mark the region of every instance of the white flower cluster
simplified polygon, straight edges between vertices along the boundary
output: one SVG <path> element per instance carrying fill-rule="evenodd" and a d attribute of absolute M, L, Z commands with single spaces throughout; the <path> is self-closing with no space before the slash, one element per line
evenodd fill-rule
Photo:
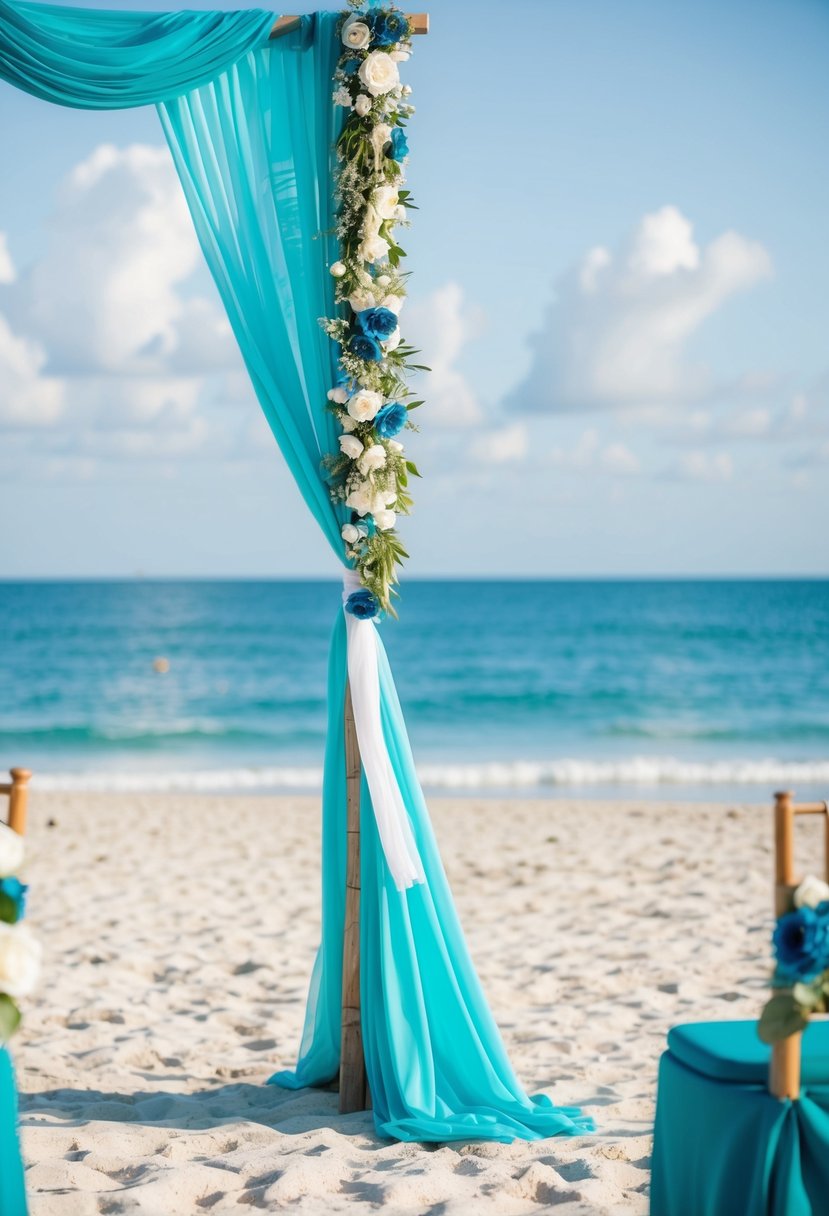
<path fill-rule="evenodd" d="M 363 9 L 359 3 L 341 23 L 343 50 L 335 75 L 334 102 L 350 110 L 338 143 L 339 166 L 337 180 L 339 259 L 329 267 L 336 284 L 335 298 L 342 312 L 322 324 L 339 346 L 342 381 L 328 392 L 329 405 L 343 430 L 338 439 L 339 450 L 324 461 L 333 499 L 350 510 L 352 519 L 341 527 L 346 555 L 382 608 L 388 610 L 396 566 L 406 555 L 394 532 L 398 514 L 409 511 L 408 474 L 418 475 L 396 437 L 408 424 L 408 411 L 416 405 L 404 378 L 412 351 L 403 341 L 398 320 L 405 300 L 405 280 L 399 269 L 402 252 L 394 230 L 406 221 L 410 195 L 404 188 L 407 147 L 404 123 L 415 110 L 408 100 L 412 89 L 401 84 L 398 66 L 412 54 L 408 20 L 393 7 Z"/>
<path fill-rule="evenodd" d="M 28 996 L 35 988 L 40 973 L 41 945 L 26 926 L 5 916 L 5 901 L 2 907 L 4 913 L 0 918 L 0 1005 L 2 1012 L 0 1019 L 0 1041 L 7 1035 L 20 1018 L 15 1003 L 16 999 Z M 0 824 L 0 893 L 7 902 L 13 904 L 14 900 L 8 895 L 8 884 L 2 880 L 14 880 L 24 862 L 24 844 L 22 838 L 5 824 Z"/>

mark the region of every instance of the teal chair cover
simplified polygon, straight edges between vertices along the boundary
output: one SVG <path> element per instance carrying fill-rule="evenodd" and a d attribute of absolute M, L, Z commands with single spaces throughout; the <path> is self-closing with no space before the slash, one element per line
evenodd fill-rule
<path fill-rule="evenodd" d="M 5 1048 L 0 1047 L 0 1216 L 26 1216 L 27 1209 L 25 1195 L 23 1168 L 20 1155 L 17 1131 L 17 1099 L 13 1069 L 9 1055 Z"/>
<path fill-rule="evenodd" d="M 803 1089 L 799 1101 L 780 1101 L 766 1090 L 771 1050 L 757 1037 L 757 1022 L 711 1022 L 674 1027 L 660 1065 L 651 1190 L 651 1216 L 826 1216 L 829 1211 L 829 1022 L 812 1022 L 803 1037 Z"/>

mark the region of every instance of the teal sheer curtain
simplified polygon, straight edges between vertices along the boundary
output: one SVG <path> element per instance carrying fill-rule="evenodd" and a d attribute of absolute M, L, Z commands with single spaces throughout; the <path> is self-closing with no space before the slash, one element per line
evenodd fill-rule
<path fill-rule="evenodd" d="M 297 29 L 273 42 L 231 51 L 223 69 L 208 82 L 169 97 L 169 64 L 155 64 L 164 85 L 156 94 L 163 127 L 180 176 L 202 248 L 225 305 L 260 404 L 305 501 L 341 562 L 343 509 L 332 504 L 319 463 L 322 455 L 338 447 L 325 393 L 336 381 L 335 346 L 318 327 L 318 317 L 334 315 L 333 282 L 327 268 L 336 257 L 332 203 L 333 144 L 337 131 L 331 80 L 339 50 L 336 12 L 305 16 Z M 467 949 L 433 835 L 385 652 L 380 650 L 380 698 L 384 738 L 424 866 L 426 881 L 401 892 L 393 882 L 380 843 L 368 789 L 363 782 L 361 970 L 364 1048 L 378 1133 L 408 1141 L 531 1138 L 588 1131 L 592 1124 L 573 1109 L 556 1108 L 546 1096 L 528 1097 L 514 1074 Z M 347 670 L 345 618 L 339 612 L 332 637 L 329 670 L 329 711 L 323 795 L 322 939 L 313 970 L 299 1058 L 294 1071 L 277 1073 L 271 1081 L 289 1087 L 324 1084 L 336 1077 L 339 1065 L 342 958 L 345 887 L 346 798 L 343 711 Z M 86 10 L 79 19 L 86 43 L 108 64 L 113 24 L 109 14 L 101 18 L 104 38 L 97 44 L 92 27 L 96 15 Z M 31 6 L 0 2 L 0 74 L 18 84 L 2 15 L 9 9 L 30 14 Z M 67 104 L 91 104 L 89 89 L 78 84 L 79 103 L 72 103 L 68 71 L 60 77 L 60 99 Z M 50 98 L 48 63 L 37 95 Z M 209 14 L 180 14 L 182 32 L 190 18 L 208 22 Z M 152 90 L 152 68 L 133 93 Z M 59 9 L 60 23 L 71 23 L 71 10 Z M 146 45 L 137 24 L 130 35 Z"/>
<path fill-rule="evenodd" d="M 17 1119 L 17 1098 L 11 1061 L 6 1049 L 0 1045 L 0 1216 L 26 1216 L 27 1208 L 25 1194 L 23 1165 L 21 1161 L 16 1127 Z"/>

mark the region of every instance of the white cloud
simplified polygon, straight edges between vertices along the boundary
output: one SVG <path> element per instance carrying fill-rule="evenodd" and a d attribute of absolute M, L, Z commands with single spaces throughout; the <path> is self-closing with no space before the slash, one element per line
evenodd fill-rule
<path fill-rule="evenodd" d="M 666 206 L 643 217 L 624 251 L 614 256 L 601 245 L 588 251 L 580 263 L 561 279 L 543 331 L 532 339 L 533 362 L 527 378 L 509 397 L 510 408 L 528 411 L 557 411 L 590 408 L 661 408 L 710 395 L 715 386 L 709 371 L 688 361 L 685 348 L 693 333 L 735 293 L 746 290 L 771 274 L 771 258 L 763 246 L 730 230 L 701 248 L 694 242 L 692 224 L 675 207 Z"/>
<path fill-rule="evenodd" d="M 14 282 L 16 277 L 16 270 L 8 247 L 7 236 L 4 232 L 0 231 L 0 284 L 10 284 Z"/>
<path fill-rule="evenodd" d="M 597 429 L 592 427 L 584 430 L 573 446 L 569 448 L 555 446 L 549 454 L 548 460 L 555 468 L 566 471 L 583 472 L 587 470 L 598 470 L 607 474 L 617 476 L 630 476 L 639 474 L 641 470 L 640 460 L 631 449 L 621 442 L 603 443 Z"/>
<path fill-rule="evenodd" d="M 469 450 L 469 455 L 473 462 L 491 465 L 516 463 L 526 456 L 528 449 L 528 436 L 526 427 L 519 422 L 505 427 L 480 434 L 474 440 Z"/>
<path fill-rule="evenodd" d="M 478 424 L 482 417 L 481 404 L 470 384 L 456 364 L 468 342 L 480 334 L 483 322 L 482 310 L 467 305 L 462 289 L 457 283 L 448 282 L 424 299 L 413 301 L 403 316 L 403 327 L 406 338 L 422 352 L 422 360 L 432 371 L 423 387 L 424 396 L 428 393 L 429 425 L 450 428 L 465 428 Z"/>
<path fill-rule="evenodd" d="M 602 466 L 607 472 L 622 476 L 633 476 L 638 474 L 641 470 L 639 459 L 625 444 L 617 442 L 610 444 L 601 451 L 599 459 Z"/>
<path fill-rule="evenodd" d="M 683 454 L 668 475 L 672 479 L 712 482 L 726 482 L 732 479 L 734 471 L 732 456 L 724 451 L 712 451 L 696 449 Z"/>
<path fill-rule="evenodd" d="M 64 399 L 63 387 L 60 381 L 42 374 L 47 355 L 40 344 L 14 334 L 4 316 L 0 313 L 0 425 L 13 428 L 43 427 L 56 421 L 62 412 Z"/>

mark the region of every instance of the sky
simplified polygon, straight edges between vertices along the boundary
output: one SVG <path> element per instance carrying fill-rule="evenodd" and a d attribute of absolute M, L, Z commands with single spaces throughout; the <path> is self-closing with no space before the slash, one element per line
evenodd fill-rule
<path fill-rule="evenodd" d="M 430 0 L 431 30 L 403 71 L 418 109 L 410 128 L 409 184 L 420 207 L 403 241 L 412 275 L 403 328 L 433 370 L 421 386 L 427 402 L 406 445 L 425 477 L 415 486 L 415 513 L 400 524 L 413 576 L 826 575 L 829 571 L 826 500 L 829 471 L 829 0 L 479 0 Z M 304 507 L 253 398 L 199 251 L 153 109 L 96 114 L 52 106 L 0 86 L 0 318 L 0 570 L 3 576 L 334 576 L 337 563 Z M 159 7 L 109 0 L 107 8 Z"/>

